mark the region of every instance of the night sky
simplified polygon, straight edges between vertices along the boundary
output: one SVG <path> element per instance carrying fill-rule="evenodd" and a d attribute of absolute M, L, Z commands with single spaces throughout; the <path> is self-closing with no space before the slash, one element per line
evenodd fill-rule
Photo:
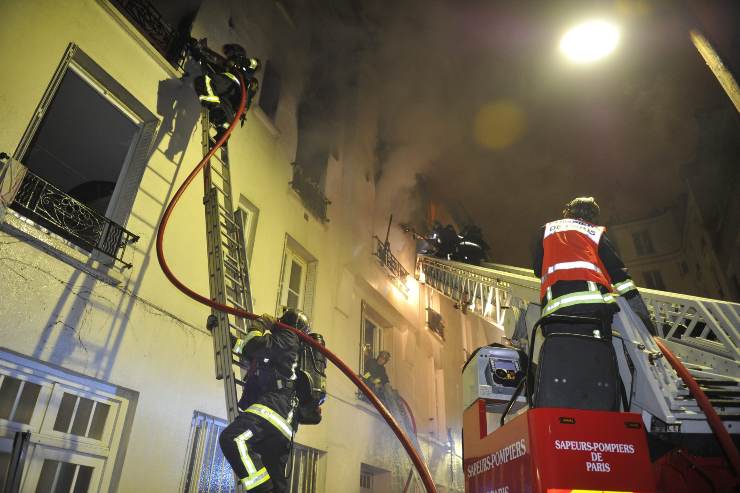
<path fill-rule="evenodd" d="M 471 219 L 483 228 L 494 262 L 528 266 L 530 240 L 539 225 L 558 216 L 565 202 L 577 195 L 594 195 L 600 203 L 603 223 L 615 224 L 645 217 L 677 202 L 684 191 L 688 165 L 694 167 L 699 133 L 696 112 L 731 107 L 731 103 L 689 40 L 688 23 L 697 21 L 697 12 L 684 7 L 684 3 L 627 1 L 599 3 L 565 2 L 422 1 L 405 3 L 371 13 L 378 22 L 377 66 L 381 73 L 382 114 L 379 151 L 379 196 L 398 219 L 420 223 L 418 174 L 422 176 L 428 196 L 456 213 L 458 223 Z M 578 66 L 567 61 L 557 49 L 561 33 L 579 21 L 591 17 L 607 18 L 621 25 L 621 39 L 616 51 L 600 62 Z M 726 49 L 733 41 L 728 33 L 732 17 L 739 22 L 738 9 L 729 2 L 716 2 L 720 9 L 709 10 L 719 22 L 699 23 L 705 33 L 721 41 Z"/>

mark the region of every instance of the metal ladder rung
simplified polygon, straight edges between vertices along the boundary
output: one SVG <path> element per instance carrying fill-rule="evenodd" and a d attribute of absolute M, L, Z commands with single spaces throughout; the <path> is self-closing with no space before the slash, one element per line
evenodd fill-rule
<path fill-rule="evenodd" d="M 223 212 L 220 212 L 220 216 L 230 223 L 234 225 L 236 225 L 237 224 L 233 218 L 233 214 L 227 214 Z"/>
<path fill-rule="evenodd" d="M 211 183 L 210 187 L 214 188 L 222 194 L 222 196 L 226 197 L 231 198 L 231 194 L 226 192 L 223 188 L 220 187 L 212 182 Z"/>
<path fill-rule="evenodd" d="M 238 286 L 240 290 L 242 290 L 241 283 L 242 285 L 242 281 L 232 276 L 228 273 L 225 270 L 224 272 L 224 276 L 229 280 Z"/>
<path fill-rule="evenodd" d="M 233 324 L 234 323 L 229 322 L 229 327 L 236 332 L 241 335 L 246 335 L 247 333 L 248 332 L 244 329 Z"/>

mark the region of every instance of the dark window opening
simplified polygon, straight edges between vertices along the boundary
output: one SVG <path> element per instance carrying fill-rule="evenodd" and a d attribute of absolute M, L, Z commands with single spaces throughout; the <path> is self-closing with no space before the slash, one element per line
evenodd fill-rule
<path fill-rule="evenodd" d="M 644 255 L 656 253 L 655 252 L 648 230 L 638 231 L 640 232 L 633 233 L 633 238 L 635 246 L 636 251 L 638 255 Z"/>
<path fill-rule="evenodd" d="M 123 259 L 127 244 L 137 242 L 138 237 L 121 226 L 128 219 L 148 158 L 148 151 L 158 120 L 123 87 L 75 45 L 70 44 L 14 153 L 14 157 L 28 167 L 11 206 L 16 212 L 88 252 L 95 250 L 106 256 L 97 258 L 105 263 L 118 259 L 127 269 L 132 266 Z"/>
<path fill-rule="evenodd" d="M 643 274 L 645 281 L 645 286 L 651 289 L 665 290 L 665 286 L 662 277 L 661 273 L 658 271 L 646 271 Z"/>
<path fill-rule="evenodd" d="M 122 169 L 139 130 L 139 126 L 73 70 L 68 69 L 27 151 L 21 160 L 32 172 L 100 214 L 106 215 Z"/>
<path fill-rule="evenodd" d="M 270 119 L 274 121 L 277 111 L 279 103 L 281 91 L 281 78 L 273 63 L 269 60 L 265 65 L 265 69 L 261 85 L 261 91 L 259 101 L 259 106 L 262 110 Z"/>

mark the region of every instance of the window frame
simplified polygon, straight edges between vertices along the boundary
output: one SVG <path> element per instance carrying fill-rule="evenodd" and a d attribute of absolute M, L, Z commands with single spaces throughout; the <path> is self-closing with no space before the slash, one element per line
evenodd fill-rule
<path fill-rule="evenodd" d="M 648 229 L 645 229 L 634 232 L 632 235 L 636 253 L 639 256 L 643 256 L 655 254 L 656 252 Z"/>
<path fill-rule="evenodd" d="M 15 431 L 31 431 L 31 437 L 24 474 L 24 481 L 34 480 L 34 461 L 47 456 L 49 450 L 56 450 L 67 459 L 97 457 L 104 461 L 99 471 L 102 487 L 113 490 L 118 477 L 113 475 L 119 470 L 127 448 L 127 428 L 135 407 L 135 392 L 55 367 L 0 348 L 0 373 L 13 378 L 30 381 L 42 385 L 34 408 L 30 425 L 0 419 L 0 440 L 11 440 Z M 107 440 L 96 440 L 53 430 L 63 391 L 82 397 L 101 401 L 114 401 L 116 405 L 115 412 L 113 406 L 109 410 L 102 438 Z M 43 460 L 37 463 L 40 475 Z"/>
<path fill-rule="evenodd" d="M 239 201 L 236 213 L 241 224 L 244 237 L 244 247 L 248 264 L 251 265 L 256 235 L 260 212 L 259 208 L 241 194 Z"/>
<path fill-rule="evenodd" d="M 134 122 L 140 128 L 132 140 L 106 211 L 105 217 L 121 226 L 125 227 L 133 209 L 134 202 L 149 159 L 151 148 L 160 120 L 99 65 L 74 43 L 69 43 L 65 52 L 35 110 L 14 152 L 12 157 L 22 163 L 50 108 L 67 71 L 71 70 L 93 89 L 101 94 L 106 100 Z M 110 263 L 112 259 L 101 252 L 95 250 L 89 254 L 94 258 Z M 75 241 L 64 239 L 79 248 Z"/>
<path fill-rule="evenodd" d="M 371 349 L 371 358 L 375 359 L 381 350 L 383 350 L 383 330 L 384 326 L 367 303 L 363 301 L 361 305 L 360 343 L 359 354 L 359 372 L 362 376 L 366 370 L 364 352 L 366 335 L 367 321 L 374 325 L 375 331 L 372 337 L 373 339 Z"/>
<path fill-rule="evenodd" d="M 289 260 L 297 259 L 305 265 L 301 281 L 301 294 L 298 308 L 312 321 L 313 308 L 315 299 L 317 271 L 318 263 L 317 259 L 288 234 L 286 234 L 280 271 L 276 305 L 275 312 L 276 316 L 281 316 L 286 306 L 290 271 L 285 267 L 289 265 Z"/>
<path fill-rule="evenodd" d="M 264 62 L 264 68 L 260 85 L 257 105 L 268 120 L 274 124 L 277 118 L 279 110 L 282 92 L 282 78 L 280 73 L 276 68 L 273 59 L 269 59 Z M 275 107 L 269 107 L 266 109 L 263 105 L 263 97 L 270 97 L 273 101 L 269 102 Z"/>

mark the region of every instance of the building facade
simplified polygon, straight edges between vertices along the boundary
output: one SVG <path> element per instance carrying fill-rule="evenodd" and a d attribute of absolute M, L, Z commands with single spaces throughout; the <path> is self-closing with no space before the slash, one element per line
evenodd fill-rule
<path fill-rule="evenodd" d="M 361 371 L 364 350 L 391 352 L 388 376 L 413 413 L 421 451 L 441 491 L 462 491 L 460 369 L 474 347 L 499 340 L 504 330 L 469 315 L 413 279 L 414 243 L 393 226 L 388 244 L 375 238 L 386 235 L 387 219 L 380 217 L 372 175 L 379 103 L 374 98 L 371 62 L 360 64 L 331 104 L 332 126 L 327 126 L 317 147 L 301 141 L 322 112 L 302 103 L 325 86 L 312 87 L 317 57 L 295 2 L 211 0 L 160 5 L 159 12 L 146 2 L 117 0 L 3 2 L 0 12 L 4 22 L 0 43 L 9 53 L 0 87 L 0 149 L 29 168 L 24 176 L 3 167 L 3 190 L 17 192 L 6 205 L 0 224 L 0 469 L 5 471 L 16 431 L 31 432 L 21 491 L 209 491 L 208 485 L 227 485 L 232 477 L 214 441 L 225 419 L 223 384 L 215 379 L 212 337 L 204 324 L 210 312 L 175 289 L 162 274 L 155 253 L 156 230 L 168 201 L 201 156 L 199 105 L 191 84 L 197 68 L 178 65 L 187 29 L 214 48 L 235 41 L 266 62 L 257 101 L 230 141 L 233 196 L 243 221 L 255 312 L 277 314 L 287 305 L 304 309 L 333 352 Z M 330 368 L 323 424 L 299 429 L 292 464 L 293 492 L 402 491 L 412 465 L 380 416 L 336 369 Z M 209 275 L 200 177 L 172 215 L 163 249 L 176 275 L 199 292 L 207 293 Z M 338 9 L 325 15 L 338 18 L 351 14 Z"/>
<path fill-rule="evenodd" d="M 693 192 L 689 190 L 679 205 L 667 209 L 660 213 L 650 217 L 609 227 L 609 235 L 616 245 L 626 266 L 639 286 L 652 289 L 691 294 L 697 296 L 727 300 L 737 299 L 731 282 L 722 267 Z"/>

